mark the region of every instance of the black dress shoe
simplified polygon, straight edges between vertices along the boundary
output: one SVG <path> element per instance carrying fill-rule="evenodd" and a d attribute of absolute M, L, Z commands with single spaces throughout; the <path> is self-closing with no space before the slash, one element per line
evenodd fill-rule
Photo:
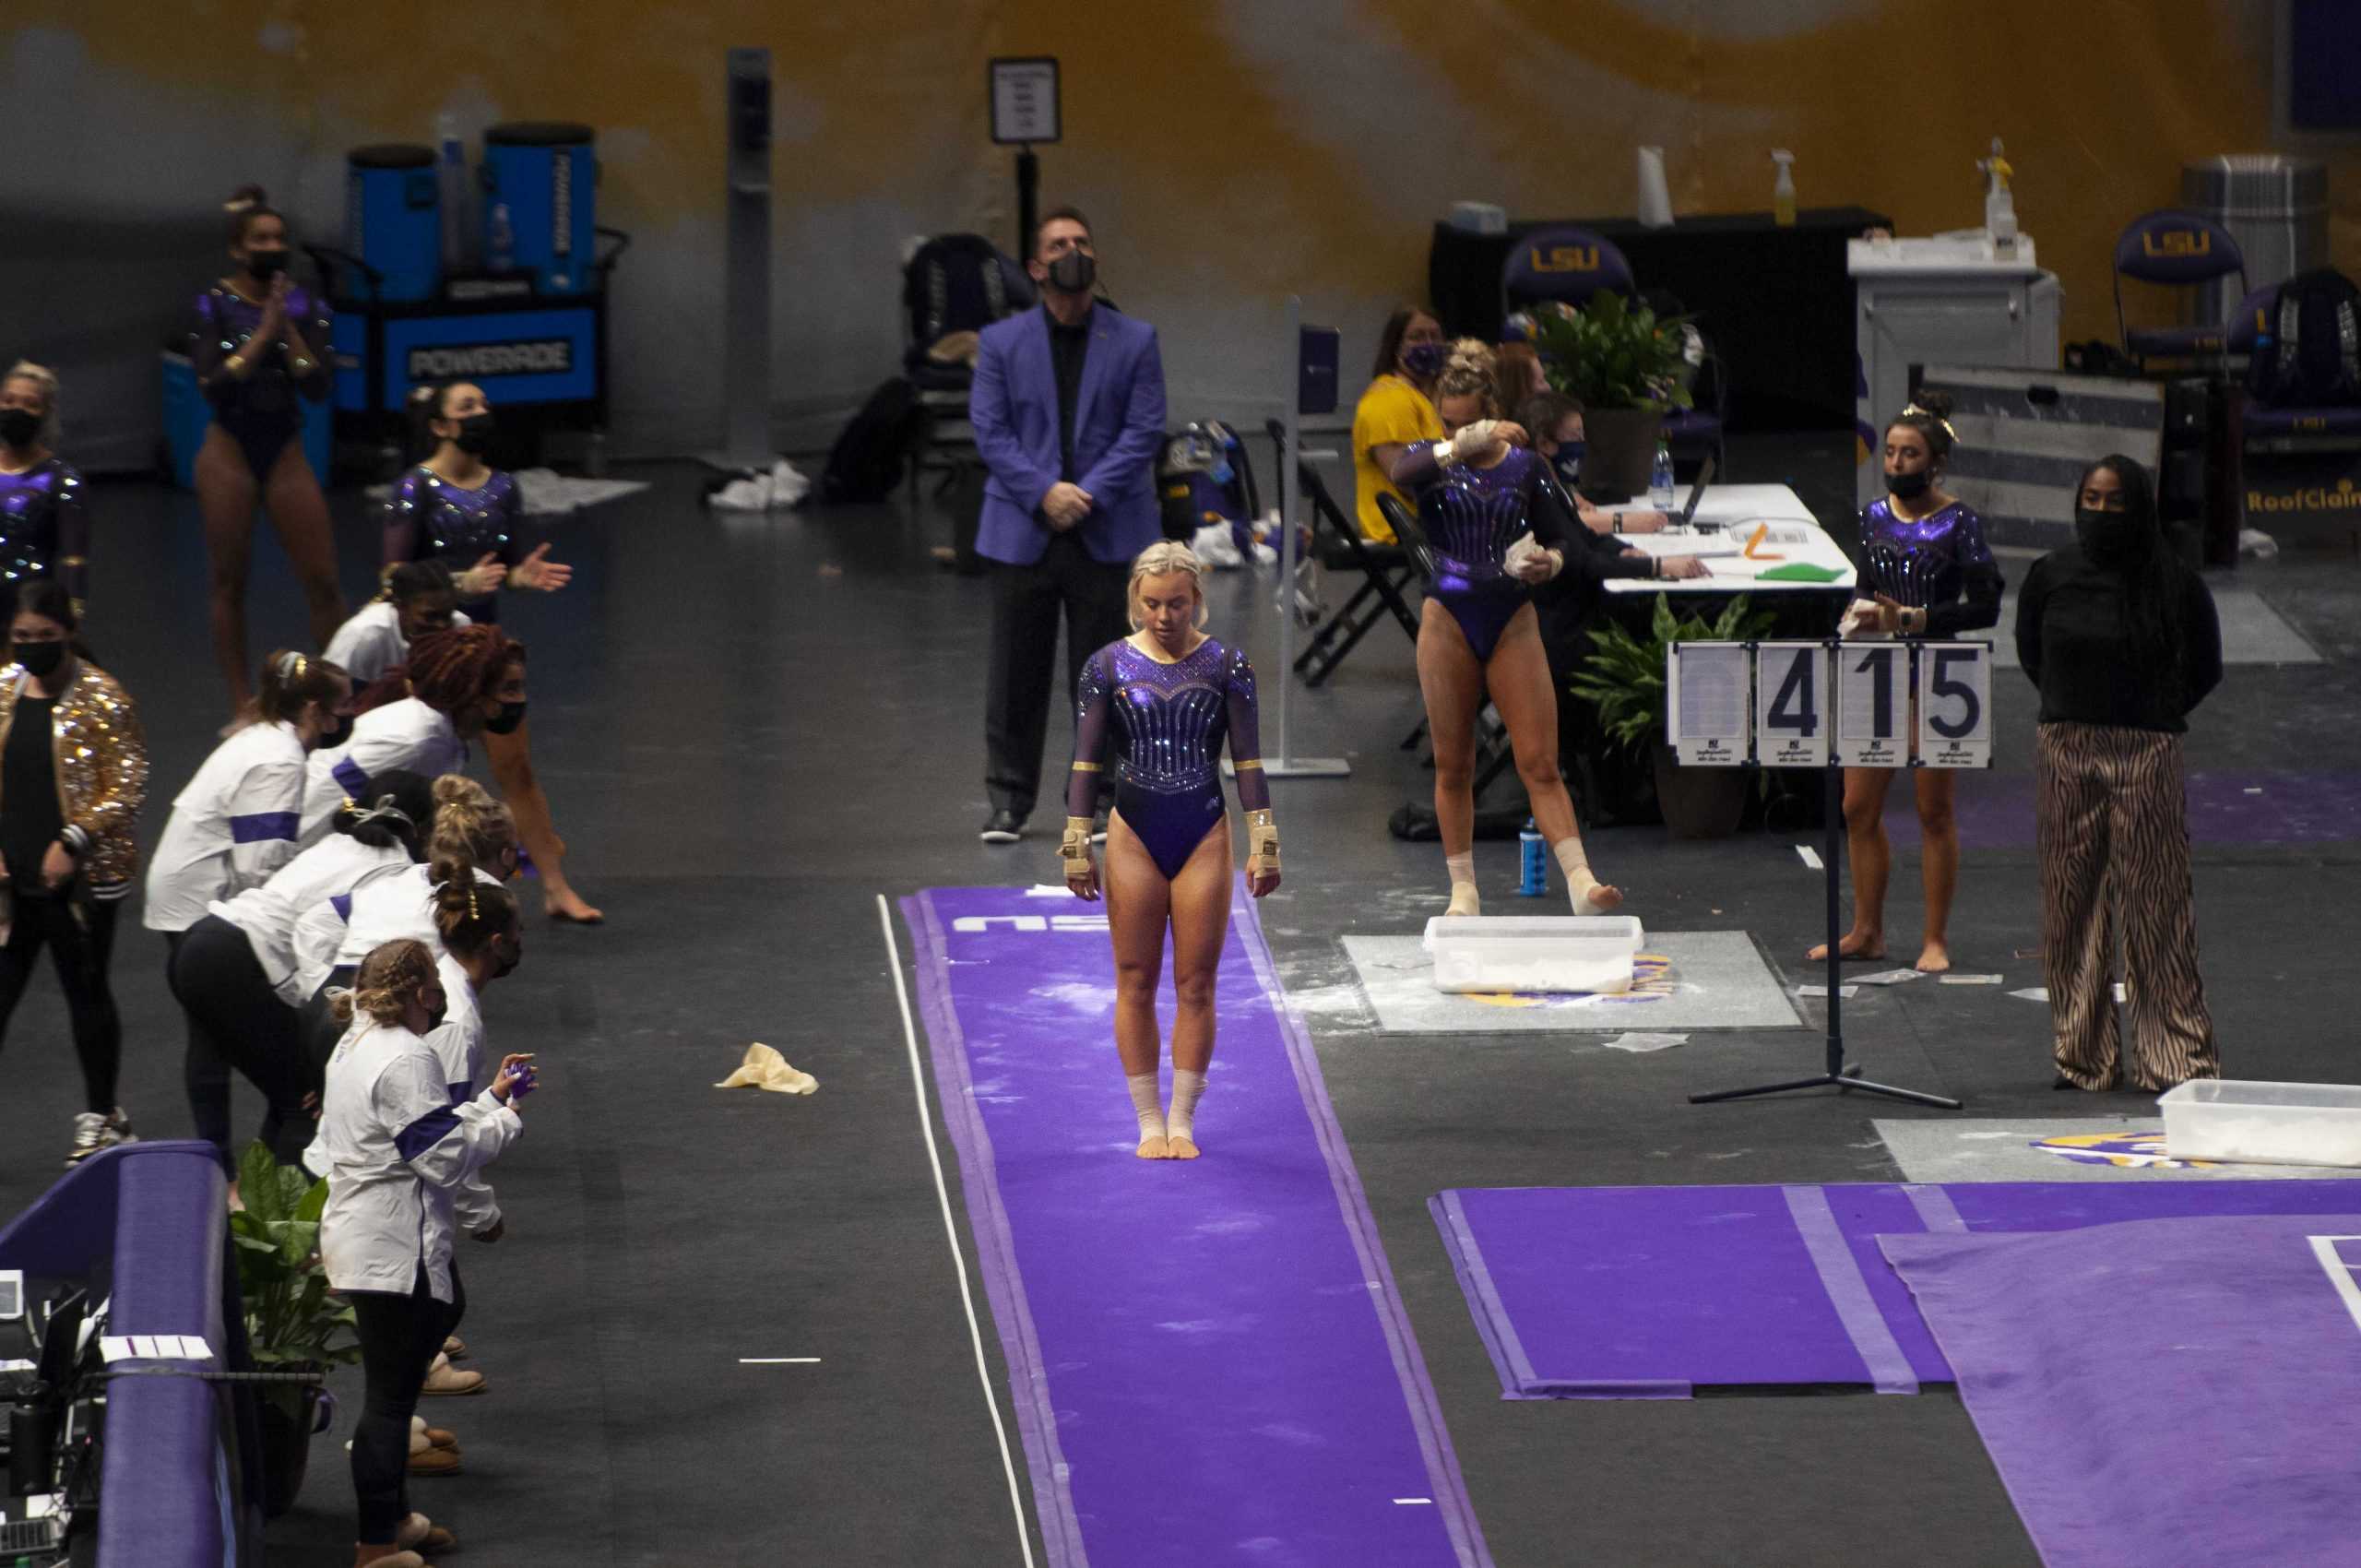
<path fill-rule="evenodd" d="M 1020 841 L 1023 835 L 1023 819 L 1013 812 L 1005 809 L 997 809 L 991 814 L 979 835 L 983 842 L 992 844 L 1013 844 Z"/>

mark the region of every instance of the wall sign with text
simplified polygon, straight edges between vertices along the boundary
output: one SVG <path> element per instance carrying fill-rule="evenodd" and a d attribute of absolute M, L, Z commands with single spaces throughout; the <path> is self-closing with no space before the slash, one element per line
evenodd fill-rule
<path fill-rule="evenodd" d="M 1000 57 L 988 63 L 992 139 L 997 144 L 1014 145 L 1059 142 L 1062 135 L 1058 61 L 1053 57 Z"/>

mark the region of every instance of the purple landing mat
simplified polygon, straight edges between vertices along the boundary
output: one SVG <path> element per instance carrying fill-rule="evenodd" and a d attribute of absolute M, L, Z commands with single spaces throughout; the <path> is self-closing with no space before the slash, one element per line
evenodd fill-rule
<path fill-rule="evenodd" d="M 1204 1158 L 1190 1163 L 1135 1159 L 1136 1125 L 1111 1039 L 1112 958 L 1102 907 L 1008 888 L 930 889 L 904 901 L 942 1108 L 958 1153 L 967 1210 L 1009 1374 L 1046 1550 L 1052 1568 L 1253 1562 L 1279 1568 L 1330 1568 L 1336 1564 L 1489 1568 L 1487 1553 L 1428 1377 L 1303 1027 L 1287 1004 L 1241 883 L 1216 985 L 1217 1047 L 1197 1121 Z M 1169 1038 L 1169 978 L 1161 1016 Z"/>
<path fill-rule="evenodd" d="M 2361 1565 L 2355 1500 L 2361 1489 L 2361 1212 L 2335 1215 L 2181 1218 L 2106 1224 L 2053 1235 L 1898 1235 L 1883 1243 L 1958 1374 L 1960 1393 L 2047 1568 L 2241 1564 Z"/>
<path fill-rule="evenodd" d="M 1952 1372 L 1878 1244 L 1880 1235 L 2054 1231 L 2132 1220 L 2189 1216 L 2333 1215 L 2361 1209 L 2361 1180 L 2301 1182 L 1754 1185 L 1445 1190 L 1429 1204 L 1508 1398 L 1683 1398 L 1704 1387 L 1868 1385 L 1880 1393 L 1914 1394 L 1923 1383 L 1952 1383 Z"/>
<path fill-rule="evenodd" d="M 2266 846 L 2343 841 L 2361 837 L 2361 772 L 2192 772 L 2185 785 L 2190 836 L 2197 845 Z M 2035 842 L 2034 780 L 2030 773 L 1964 777 L 1955 791 L 1955 813 L 1963 846 L 1975 849 L 2030 849 Z M 1891 840 L 1899 846 L 1915 846 L 1921 840 L 1911 790 L 1898 783 L 1889 793 L 1885 822 Z"/>

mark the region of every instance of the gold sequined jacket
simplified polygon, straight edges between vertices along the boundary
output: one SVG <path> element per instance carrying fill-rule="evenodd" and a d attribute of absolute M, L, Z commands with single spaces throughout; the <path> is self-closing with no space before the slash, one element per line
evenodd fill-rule
<path fill-rule="evenodd" d="M 127 893 L 136 869 L 136 817 L 145 795 L 149 769 L 143 737 L 131 700 L 113 677 L 86 661 L 79 661 L 72 678 L 57 696 L 52 713 L 52 753 L 65 839 L 79 858 L 81 873 L 92 897 L 117 898 Z M 0 754 L 4 754 L 19 695 L 30 677 L 18 667 L 0 668 Z"/>

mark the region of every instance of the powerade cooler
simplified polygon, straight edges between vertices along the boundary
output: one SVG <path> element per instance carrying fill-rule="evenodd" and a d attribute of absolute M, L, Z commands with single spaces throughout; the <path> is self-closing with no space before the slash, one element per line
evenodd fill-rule
<path fill-rule="evenodd" d="M 596 133 L 587 125 L 567 123 L 520 122 L 495 125 L 485 131 L 481 169 L 484 259 L 492 271 L 519 270 L 532 274 L 537 291 L 544 296 L 578 294 L 590 287 L 595 242 Z"/>
<path fill-rule="evenodd" d="M 433 151 L 425 146 L 397 144 L 359 148 L 349 154 L 346 249 L 381 275 L 377 297 L 386 301 L 417 301 L 433 297 L 440 284 L 441 197 Z"/>

